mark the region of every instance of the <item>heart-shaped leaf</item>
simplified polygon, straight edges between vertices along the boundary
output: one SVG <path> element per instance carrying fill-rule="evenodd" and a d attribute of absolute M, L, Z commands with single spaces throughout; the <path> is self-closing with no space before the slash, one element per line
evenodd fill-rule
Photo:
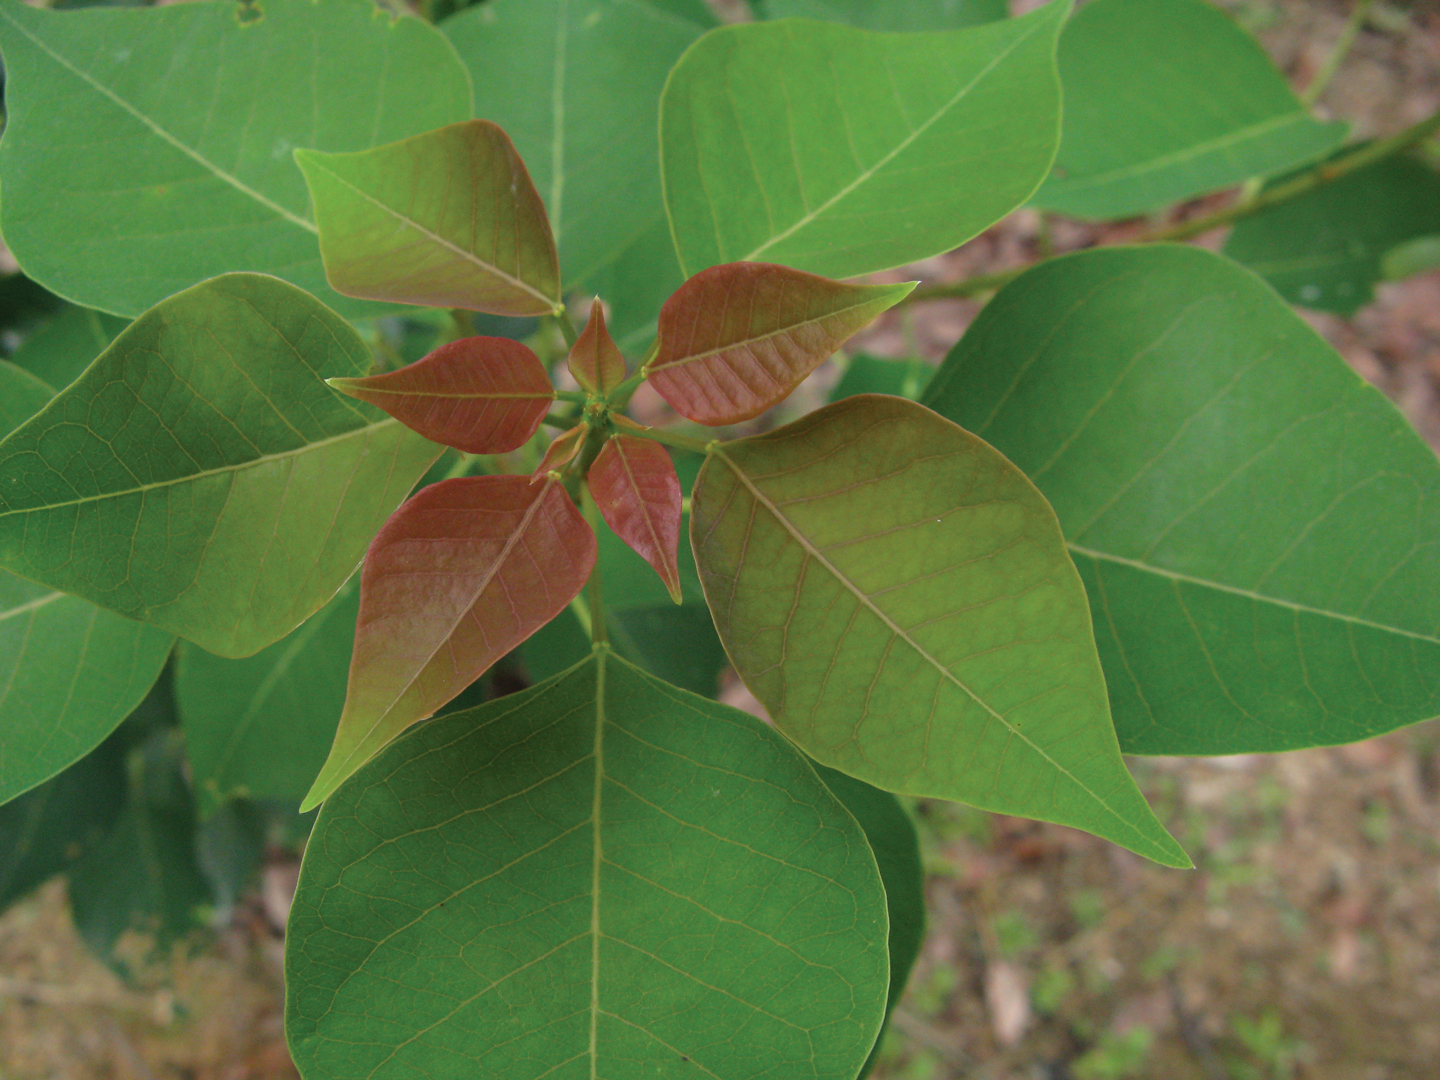
<path fill-rule="evenodd" d="M 346 1077 L 567 1077 L 836 1080 L 856 1075 L 874 1043 L 884 1009 L 887 983 L 886 893 L 864 833 L 791 744 L 756 718 L 665 685 L 604 650 L 530 690 L 420 726 L 390 747 L 326 802 L 309 843 L 286 939 L 286 1025 L 296 1064 L 310 1080 Z"/>
<path fill-rule="evenodd" d="M 497 454 L 516 450 L 536 433 L 555 395 L 544 366 L 534 352 L 520 342 L 500 337 L 468 337 L 449 342 L 415 363 L 395 371 L 362 378 L 334 378 L 326 380 L 334 389 L 380 408 L 426 438 L 472 454 Z"/>
<path fill-rule="evenodd" d="M 573 376 L 586 391 L 603 396 L 623 381 L 626 373 L 625 360 L 607 331 L 602 303 L 597 297 L 592 303 L 590 318 L 569 354 L 568 365 Z"/>
<path fill-rule="evenodd" d="M 1054 513 L 1024 475 L 987 444 L 915 402 L 863 394 L 835 403 L 771 433 L 712 447 L 693 495 L 691 535 L 706 597 L 735 668 L 783 731 L 819 761 L 887 790 L 943 798 L 1086 829 L 1167 865 L 1188 866 L 1186 856 L 1154 817 L 1123 765 L 1112 724 L 1084 588 L 1068 556 Z"/>
<path fill-rule="evenodd" d="M 733 263 L 704 270 L 687 281 L 663 306 L 659 322 L 659 352 L 646 368 L 652 386 L 680 413 L 697 422 L 718 426 L 752 418 L 785 398 L 804 378 L 862 327 L 906 296 L 915 284 L 868 286 L 851 285 L 776 265 L 760 263 Z"/>
<path fill-rule="evenodd" d="M 312 193 L 327 279 L 343 295 L 438 307 L 454 307 L 512 316 L 553 314 L 561 309 L 558 259 L 543 204 L 510 138 L 494 123 L 474 119 L 367 151 L 339 154 L 300 150 L 295 155 Z"/>
<path fill-rule="evenodd" d="M 683 603 L 678 565 L 678 545 L 682 508 L 682 494 L 678 477 L 668 451 L 657 441 L 617 434 L 608 439 L 590 467 L 587 478 L 588 487 L 606 523 L 657 571 L 675 604 Z"/>
<path fill-rule="evenodd" d="M 583 587 L 596 561 L 595 536 L 560 484 L 552 479 L 533 484 L 524 476 L 483 476 L 448 480 L 423 489 L 398 509 L 371 543 L 362 572 L 360 607 L 345 706 L 331 752 L 301 809 L 315 806 L 406 727 L 435 713 L 499 659 L 559 613 Z"/>
<path fill-rule="evenodd" d="M 0 564 L 37 582 L 183 636 L 220 655 L 247 656 L 283 637 L 329 600 L 353 571 L 371 537 L 441 450 L 388 417 L 325 387 L 323 375 L 364 373 L 373 361 L 355 329 L 308 294 L 274 277 L 234 273 L 203 283 L 162 302 L 139 319 L 46 409 L 0 442 Z"/>

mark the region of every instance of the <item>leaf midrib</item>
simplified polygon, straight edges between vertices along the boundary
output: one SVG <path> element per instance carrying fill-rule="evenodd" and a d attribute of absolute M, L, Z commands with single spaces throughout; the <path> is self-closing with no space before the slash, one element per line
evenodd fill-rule
<path fill-rule="evenodd" d="M 0 8 L 0 16 L 55 62 L 138 121 L 160 139 L 189 158 L 217 178 L 294 225 L 314 235 L 318 235 L 318 228 L 314 223 L 292 212 L 248 185 L 173 135 L 152 118 L 135 107 L 88 72 L 81 69 Z"/>
<path fill-rule="evenodd" d="M 1236 586 L 1164 569 L 1151 564 L 1067 542 L 1067 549 L 1076 554 L 1096 560 L 1124 566 L 1183 584 L 1206 588 L 1299 613 L 1335 620 L 1439 646 L 1440 638 L 1380 623 L 1357 616 L 1303 604 Z"/>

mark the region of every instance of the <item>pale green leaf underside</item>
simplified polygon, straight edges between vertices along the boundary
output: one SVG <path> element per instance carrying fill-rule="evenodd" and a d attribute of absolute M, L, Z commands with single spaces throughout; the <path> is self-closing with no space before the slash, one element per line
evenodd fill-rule
<path fill-rule="evenodd" d="M 1064 258 L 1031 271 L 998 294 L 946 360 L 923 401 L 987 439 L 1032 477 L 1054 506 L 1087 589 L 1121 746 L 1131 753 L 1204 754 L 1274 751 L 1357 740 L 1440 714 L 1440 463 L 1398 413 L 1253 274 L 1218 256 L 1189 247 L 1102 250 Z"/>
<path fill-rule="evenodd" d="M 6 0 L 0 6 L 0 41 L 6 65 L 8 124 L 0 151 L 4 236 L 29 276 L 82 305 L 129 316 L 204 278 L 235 269 L 272 272 L 320 295 L 350 316 L 382 309 L 333 294 L 324 281 L 305 185 L 290 156 L 296 146 L 336 151 L 360 150 L 470 117 L 471 97 L 467 73 L 441 35 L 416 18 L 395 19 L 366 0 L 266 0 L 256 20 L 240 23 L 235 3 L 193 3 L 150 9 L 117 9 L 54 13 Z"/>
<path fill-rule="evenodd" d="M 661 105 L 661 150 L 668 215 L 683 268 L 691 274 L 712 265 L 743 260 L 774 262 L 838 279 L 896 266 L 958 246 L 1027 199 L 1049 170 L 1057 143 L 1060 98 L 1053 51 L 1069 3 L 1055 2 L 1027 16 L 968 29 L 892 36 L 807 19 L 740 25 L 713 31 L 687 52 L 670 76 Z"/>
<path fill-rule="evenodd" d="M 842 400 L 773 433 L 718 446 L 710 455 L 693 495 L 691 537 L 709 605 L 735 668 L 784 732 L 819 761 L 889 790 L 961 801 L 980 807 L 1084 828 L 1167 864 L 1186 866 L 1189 861 L 1152 815 L 1119 757 L 1082 587 L 1064 549 L 1055 516 L 1023 475 L 986 444 L 911 401 L 864 394 Z"/>
<path fill-rule="evenodd" d="M 307 1078 L 451 1076 L 516 1080 L 683 1075 L 737 1080 L 853 1077 L 873 1044 L 884 1007 L 887 969 L 885 895 L 865 836 L 796 751 L 768 727 L 731 709 L 676 690 L 603 653 L 528 691 L 423 725 L 395 742 L 326 801 L 309 846 L 287 936 L 287 1029 L 293 1056 Z"/>
<path fill-rule="evenodd" d="M 1055 175 L 1034 195 L 1036 205 L 1085 218 L 1119 218 L 1157 209 L 1175 201 L 1233 185 L 1252 177 L 1269 176 L 1322 157 L 1345 137 L 1346 124 L 1314 121 L 1261 48 L 1221 10 L 1206 0 L 1097 0 L 1082 7 L 1060 37 L 1059 64 L 1065 99 L 1065 116 Z"/>
<path fill-rule="evenodd" d="M 212 280 L 171 298 L 141 317 L 75 382 L 35 417 L 0 443 L 0 566 L 183 636 L 221 655 L 248 655 L 284 636 L 323 604 L 354 571 L 371 537 L 441 450 L 381 413 L 329 390 L 321 377 L 364 374 L 371 362 L 354 329 L 314 299 L 276 278 L 239 273 Z"/>

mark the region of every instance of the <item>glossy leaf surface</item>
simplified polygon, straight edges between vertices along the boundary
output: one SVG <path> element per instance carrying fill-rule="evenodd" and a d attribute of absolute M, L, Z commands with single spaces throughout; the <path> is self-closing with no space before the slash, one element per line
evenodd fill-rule
<path fill-rule="evenodd" d="M 1060 37 L 1059 63 L 1064 92 L 1064 127 L 1054 175 L 1034 196 L 1036 205 L 1084 218 L 1101 219 L 1137 215 L 1259 176 L 1271 176 L 1322 157 L 1343 140 L 1347 125 L 1313 120 L 1258 43 L 1235 24 L 1230 14 L 1206 0 L 1096 0 L 1081 7 Z"/>
<path fill-rule="evenodd" d="M 7 242 L 30 275 L 76 303 L 130 317 L 205 278 L 235 270 L 271 271 L 325 298 L 349 316 L 374 311 L 374 306 L 343 300 L 326 287 L 304 182 L 289 157 L 295 147 L 356 151 L 468 118 L 472 101 L 466 73 L 443 36 L 416 18 L 380 18 L 370 0 L 267 0 L 259 17 L 242 21 L 232 3 L 194 3 L 167 7 L 50 12 L 7 0 L 0 7 L 0 42 L 6 65 L 7 130 L 0 150 L 1 224 Z"/>
<path fill-rule="evenodd" d="M 624 381 L 626 373 L 626 364 L 623 356 L 608 333 L 602 304 L 598 298 L 593 302 L 589 319 L 568 356 L 568 368 L 580 386 L 591 393 L 604 395 Z"/>
<path fill-rule="evenodd" d="M 682 511 L 682 492 L 674 466 L 665 447 L 654 441 L 627 435 L 615 435 L 608 439 L 588 471 L 587 484 L 596 504 L 609 527 L 656 570 L 675 604 L 683 603 L 677 555 Z"/>
<path fill-rule="evenodd" d="M 455 697 L 495 662 L 559 613 L 584 585 L 595 562 L 595 537 L 561 485 L 550 479 L 535 484 L 523 476 L 484 476 L 449 480 L 422 489 L 393 515 L 368 548 L 362 573 L 359 613 L 345 705 L 332 749 L 301 809 L 315 806 L 395 736 Z"/>
<path fill-rule="evenodd" d="M 509 316 L 550 314 L 560 307 L 557 256 L 542 202 L 509 136 L 492 122 L 478 120 L 452 125 L 370 150 L 343 154 L 301 150 L 295 154 L 314 201 L 322 255 L 329 284 L 343 295 L 437 307 L 456 307 Z"/>
<path fill-rule="evenodd" d="M 1397 412 L 1260 280 L 1224 258 L 1187 246 L 1086 252 L 1032 270 L 997 295 L 945 362 L 924 401 L 990 441 L 1035 480 L 1055 508 L 1088 591 L 1120 744 L 1129 753 L 1210 754 L 1275 751 L 1358 740 L 1440 714 L 1440 462 Z"/>
<path fill-rule="evenodd" d="M 220 655 L 248 655 L 284 636 L 323 604 L 352 572 L 371 536 L 440 450 L 377 411 L 333 393 L 321 380 L 324 375 L 362 374 L 372 361 L 356 331 L 313 298 L 274 277 L 237 273 L 217 278 L 172 297 L 141 317 L 51 405 L 0 443 L 0 565 L 39 582 L 180 635 Z"/>
<path fill-rule="evenodd" d="M 887 970 L 885 896 L 865 836 L 796 751 L 773 730 L 749 716 L 667 686 L 603 653 L 543 685 L 421 727 L 399 741 L 336 793 L 321 813 L 307 855 L 287 936 L 287 1029 L 293 1056 L 306 1077 L 464 1075 L 520 1079 L 685 1074 L 725 1078 L 854 1076 L 873 1043 L 883 1012 Z"/>
<path fill-rule="evenodd" d="M 0 570 L 0 733 L 0 805 L 44 781 L 91 752 L 141 700 L 160 673 L 174 642 L 174 636 L 107 612 L 87 602 Z M 18 367 L 0 362 L 0 436 L 41 407 L 51 398 L 50 390 Z M 33 806 L 51 804 L 39 796 Z"/>
<path fill-rule="evenodd" d="M 1294 304 L 1350 315 L 1374 298 L 1373 285 L 1386 276 L 1381 264 L 1390 250 L 1403 242 L 1440 231 L 1440 173 L 1416 160 L 1396 156 L 1314 189 L 1292 201 L 1274 206 L 1239 222 L 1227 240 L 1223 252 L 1257 272 Z"/>
<path fill-rule="evenodd" d="M 327 757 L 343 707 L 359 604 L 359 575 L 345 584 L 335 598 L 290 635 L 253 656 L 240 660 L 226 660 L 184 642 L 178 651 L 175 673 L 175 695 L 185 734 L 195 792 L 201 816 L 208 817 L 229 800 L 241 796 L 297 802 L 305 795 Z"/>
<path fill-rule="evenodd" d="M 891 32 L 916 32 L 958 28 L 1004 19 L 1009 14 L 1006 0 L 758 0 L 757 5 L 766 18 L 804 17 L 841 22 L 871 30 Z"/>
<path fill-rule="evenodd" d="M 892 267 L 957 247 L 1026 200 L 1049 171 L 1058 139 L 1060 93 L 1055 67 L 1055 45 L 1069 3 L 1054 2 L 1026 16 L 968 29 L 896 37 L 814 21 L 741 24 L 713 31 L 684 55 L 666 85 L 661 105 L 661 145 L 666 204 L 681 263 L 688 275 L 720 263 L 764 260 L 839 279 Z"/>
<path fill-rule="evenodd" d="M 708 425 L 732 424 L 755 416 L 782 400 L 847 339 L 910 292 L 914 284 L 867 286 L 851 285 L 771 264 L 735 263 L 710 268 L 694 276 L 663 305 L 659 321 L 659 352 L 647 367 L 650 383 L 682 415 Z"/>
<path fill-rule="evenodd" d="M 691 536 L 708 602 L 736 670 L 782 731 L 819 761 L 887 790 L 941 798 L 1086 829 L 1165 864 L 1185 866 L 1189 861 L 1151 813 L 1120 760 L 1083 588 L 1066 552 L 1053 512 L 1023 474 L 987 444 L 914 402 L 871 394 L 845 399 L 767 434 L 720 445 L 711 451 L 693 494 Z"/>
<path fill-rule="evenodd" d="M 25 369 L 55 389 L 62 389 L 70 383 L 109 345 L 129 321 L 91 309 L 67 306 L 50 320 L 28 335 L 11 357 L 13 363 Z"/>
<path fill-rule="evenodd" d="M 534 435 L 554 398 L 554 391 L 543 363 L 525 344 L 502 337 L 466 337 L 444 344 L 419 361 L 398 370 L 361 378 L 334 378 L 325 380 L 333 389 L 380 408 L 426 438 L 472 454 L 498 454 L 518 449 Z"/>

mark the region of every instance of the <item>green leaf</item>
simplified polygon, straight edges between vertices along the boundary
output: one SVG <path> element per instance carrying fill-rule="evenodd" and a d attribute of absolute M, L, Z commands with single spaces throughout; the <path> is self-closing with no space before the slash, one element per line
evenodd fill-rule
<path fill-rule="evenodd" d="M 921 358 L 900 359 L 880 358 L 861 353 L 850 358 L 839 381 L 831 392 L 829 400 L 834 401 L 864 393 L 880 393 L 917 400 L 934 372 L 932 366 Z"/>
<path fill-rule="evenodd" d="M 304 182 L 289 156 L 295 146 L 352 152 L 465 119 L 472 114 L 467 74 L 443 36 L 417 18 L 385 16 L 368 0 L 271 0 L 243 12 L 233 3 L 194 3 L 149 9 L 56 13 L 5 0 L 0 5 L 0 47 L 4 51 L 8 121 L 0 153 L 3 236 L 29 275 L 79 304 L 130 317 L 202 279 L 235 269 L 272 272 L 322 296 L 348 316 L 373 312 L 376 306 L 342 299 L 326 288 Z"/>
<path fill-rule="evenodd" d="M 1346 124 L 1314 121 L 1260 46 L 1234 23 L 1230 15 L 1207 0 L 1096 0 L 1081 7 L 1060 39 L 1059 66 L 1065 96 L 1064 127 L 1054 175 L 1032 200 L 1041 207 L 1088 219 L 1120 218 L 1156 210 L 1180 200 L 1241 183 L 1252 177 L 1271 176 L 1322 157 L 1344 139 Z"/>
<path fill-rule="evenodd" d="M 76 928 L 92 951 L 123 974 L 136 974 L 135 956 L 115 949 L 123 932 L 133 929 L 147 935 L 153 950 L 160 951 L 179 936 L 200 927 L 203 912 L 213 897 L 196 859 L 194 807 L 183 774 L 183 748 L 171 731 L 160 729 L 129 754 L 128 800 L 114 830 L 69 872 L 69 895 Z"/>
<path fill-rule="evenodd" d="M 456 307 L 507 316 L 552 314 L 561 308 L 556 248 L 538 195 L 507 133 L 491 122 L 475 119 L 369 150 L 342 154 L 299 149 L 294 153 L 314 200 L 327 281 L 344 295 L 437 307 Z"/>
<path fill-rule="evenodd" d="M 246 660 L 223 660 L 184 642 L 177 653 L 175 693 L 186 736 L 194 784 L 201 814 L 207 818 L 224 803 L 237 796 L 291 800 L 298 803 L 311 786 L 328 753 L 343 707 L 359 603 L 359 575 L 349 580 L 333 600 L 287 637 Z"/>
<path fill-rule="evenodd" d="M 1058 139 L 1060 93 L 1055 67 L 1056 40 L 1070 4 L 1062 0 L 1023 17 L 967 29 L 895 37 L 812 20 L 742 24 L 710 32 L 684 55 L 670 76 L 661 103 L 661 144 L 666 203 L 677 249 L 687 274 L 728 261 L 767 261 L 838 279 L 893 267 L 957 247 L 1027 199 L 1050 169 Z"/>
<path fill-rule="evenodd" d="M 1000 292 L 953 350 L 925 396 L 926 403 L 988 440 L 1033 478 L 1054 506 L 1088 591 L 1117 730 L 1126 753 L 1215 754 L 1277 751 L 1367 738 L 1440 712 L 1440 463 L 1402 417 L 1257 277 L 1219 256 L 1189 246 L 1087 251 L 1036 267 Z"/>
<path fill-rule="evenodd" d="M 1440 174 L 1416 160 L 1394 156 L 1239 221 L 1226 242 L 1223 252 L 1260 274 L 1291 303 L 1349 315 L 1373 299 L 1373 284 L 1389 276 L 1381 264 L 1393 248 L 1415 238 L 1440 232 Z"/>
<path fill-rule="evenodd" d="M 0 807 L 0 912 L 98 845 L 121 813 L 126 787 L 123 739 L 111 739 L 49 781 Z"/>
<path fill-rule="evenodd" d="M 1054 513 L 1020 471 L 985 443 L 915 402 L 869 394 L 845 399 L 774 431 L 712 448 L 693 492 L 691 535 L 706 597 L 735 669 L 783 732 L 819 761 L 887 790 L 946 799 L 1085 829 L 1168 865 L 1188 866 L 1185 855 L 1155 819 L 1124 767 L 1111 723 L 1083 587 L 1066 553 Z"/>
<path fill-rule="evenodd" d="M 890 982 L 886 1005 L 886 1026 L 903 993 L 923 942 L 926 921 L 923 867 L 917 833 L 912 818 L 895 796 L 823 765 L 815 765 L 817 775 L 853 815 L 864 830 L 877 863 L 886 892 L 889 926 Z M 884 1028 L 859 1076 L 864 1077 L 873 1069 L 884 1037 Z"/>
<path fill-rule="evenodd" d="M 1003 19 L 1009 14 L 1007 0 L 760 0 L 760 7 L 765 18 L 804 17 L 840 22 L 871 30 L 894 32 L 915 32 L 960 28 Z"/>
<path fill-rule="evenodd" d="M 663 300 L 682 280 L 671 246 L 660 187 L 656 110 L 666 76 L 681 54 L 713 20 L 701 0 L 686 3 L 625 0 L 496 0 L 445 21 L 441 27 L 470 69 L 476 90 L 476 114 L 499 123 L 513 138 L 548 208 L 566 288 L 598 291 L 614 309 L 613 331 L 622 338 L 653 320 Z"/>
<path fill-rule="evenodd" d="M 678 607 L 672 604 L 656 607 L 634 608 L 610 613 L 609 628 L 614 647 L 625 657 L 665 681 L 712 699 L 718 695 L 720 674 L 730 663 L 716 632 L 711 614 L 703 602 L 691 602 Z"/>
<path fill-rule="evenodd" d="M 1440 235 L 1418 237 L 1399 244 L 1385 252 L 1381 261 L 1381 275 L 1387 281 L 1399 280 L 1440 268 Z"/>
<path fill-rule="evenodd" d="M 49 321 L 27 336 L 10 358 L 13 363 L 55 388 L 67 387 L 114 339 L 128 324 L 126 320 L 90 309 L 68 305 Z"/>
<path fill-rule="evenodd" d="M 235 273 L 190 288 L 147 312 L 47 408 L 0 443 L 0 566 L 180 635 L 220 655 L 248 655 L 284 636 L 327 601 L 352 573 L 372 535 L 441 450 L 377 411 L 333 393 L 321 380 L 324 375 L 362 375 L 372 359 L 354 330 L 312 297 L 274 277 Z"/>
<path fill-rule="evenodd" d="M 883 1011 L 887 981 L 885 894 L 863 833 L 795 750 L 770 728 L 747 715 L 667 686 L 603 651 L 570 671 L 523 693 L 419 727 L 373 761 L 324 806 L 308 849 L 286 939 L 287 1032 L 295 1062 L 308 1078 L 473 1075 L 537 1080 L 542 1076 L 842 1077 L 855 1075 L 873 1044 Z"/>
<path fill-rule="evenodd" d="M 174 642 L 174 636 L 102 610 L 84 601 L 0 570 L 0 731 L 5 732 L 5 752 L 0 754 L 0 805 L 44 781 L 92 751 L 142 699 L 158 676 Z M 21 369 L 0 360 L 0 435 L 49 401 L 52 391 Z"/>

